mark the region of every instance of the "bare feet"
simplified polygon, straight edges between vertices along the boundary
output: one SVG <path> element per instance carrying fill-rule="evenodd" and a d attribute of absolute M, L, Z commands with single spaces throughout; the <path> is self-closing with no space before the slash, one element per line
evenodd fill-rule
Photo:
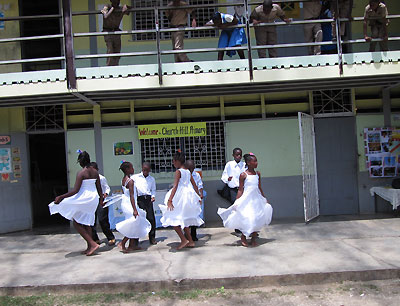
<path fill-rule="evenodd" d="M 185 241 L 182 241 L 180 245 L 175 249 L 180 250 L 188 246 L 189 242 L 188 240 L 183 240 Z"/>
<path fill-rule="evenodd" d="M 135 251 L 142 250 L 142 248 L 138 246 L 132 246 L 134 247 L 129 247 L 126 249 L 126 253 L 134 252 Z"/>
<path fill-rule="evenodd" d="M 253 236 L 251 240 L 251 246 L 253 247 L 257 247 L 258 245 L 257 240 L 256 242 L 256 237 L 258 236 Z"/>
<path fill-rule="evenodd" d="M 83 255 L 87 254 L 88 250 L 89 252 L 90 247 L 88 245 L 88 248 L 86 250 L 79 252 Z"/>
<path fill-rule="evenodd" d="M 187 245 L 187 247 L 192 248 L 196 247 L 195 246 L 195 242 L 189 242 Z"/>
<path fill-rule="evenodd" d="M 125 246 L 121 243 L 123 242 L 121 242 L 117 244 L 117 246 L 121 251 L 126 250 Z"/>
<path fill-rule="evenodd" d="M 241 238 L 241 242 L 242 246 L 247 247 L 248 247 L 248 243 L 246 238 L 242 233 Z"/>
<path fill-rule="evenodd" d="M 95 246 L 91 247 L 87 250 L 86 256 L 90 256 L 94 254 L 96 251 L 96 250 L 100 248 L 100 246 L 96 244 Z"/>

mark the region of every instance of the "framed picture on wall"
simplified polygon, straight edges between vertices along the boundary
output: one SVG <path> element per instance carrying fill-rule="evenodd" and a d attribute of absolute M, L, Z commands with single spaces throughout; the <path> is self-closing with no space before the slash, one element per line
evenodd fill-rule
<path fill-rule="evenodd" d="M 114 156 L 118 156 L 133 155 L 134 153 L 133 142 L 116 142 L 115 144 L 114 142 L 113 148 Z"/>

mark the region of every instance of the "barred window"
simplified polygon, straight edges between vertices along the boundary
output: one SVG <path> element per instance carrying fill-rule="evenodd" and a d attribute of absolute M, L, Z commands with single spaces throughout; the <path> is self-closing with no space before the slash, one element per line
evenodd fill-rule
<path fill-rule="evenodd" d="M 313 111 L 315 116 L 334 116 L 339 114 L 343 115 L 346 114 L 353 115 L 353 107 L 351 89 L 340 89 L 338 90 L 333 90 L 313 91 Z"/>
<path fill-rule="evenodd" d="M 133 30 L 155 30 L 155 20 L 154 9 L 135 12 L 132 13 Z M 211 18 L 217 8 L 213 7 L 207 8 L 199 8 L 195 9 L 195 14 L 198 27 L 199 26 L 204 26 Z M 157 6 L 167 6 L 171 0 L 132 0 L 132 8 L 153 8 Z M 218 36 L 218 30 L 201 30 L 199 31 L 191 31 L 186 33 L 186 38 L 193 38 L 214 37 Z M 156 40 L 156 33 L 144 33 L 142 34 L 137 34 L 133 35 L 133 40 L 145 41 L 146 40 Z M 187 0 L 188 4 L 193 5 L 201 5 L 214 4 L 218 3 L 218 0 Z M 166 16 L 165 11 L 161 10 L 159 23 L 161 29 L 169 28 L 169 22 Z M 161 39 L 171 39 L 171 33 L 161 33 Z M 191 16 L 188 17 L 187 26 L 191 26 Z"/>
<path fill-rule="evenodd" d="M 194 160 L 196 167 L 202 168 L 203 171 L 208 170 L 223 170 L 226 162 L 225 155 L 225 146 L 224 123 L 220 122 L 212 122 L 206 124 L 207 130 L 207 136 L 195 137 L 168 138 L 154 139 L 141 139 L 141 149 L 142 161 L 149 161 L 152 166 L 152 171 L 155 173 L 166 172 L 171 172 L 175 171 L 172 161 L 174 153 L 180 149 L 185 153 L 187 159 L 190 159 Z"/>
<path fill-rule="evenodd" d="M 27 132 L 44 131 L 56 131 L 54 130 L 62 131 L 64 130 L 63 109 L 63 105 L 56 105 L 54 106 L 43 106 L 27 107 L 25 108 L 26 118 L 26 128 Z"/>

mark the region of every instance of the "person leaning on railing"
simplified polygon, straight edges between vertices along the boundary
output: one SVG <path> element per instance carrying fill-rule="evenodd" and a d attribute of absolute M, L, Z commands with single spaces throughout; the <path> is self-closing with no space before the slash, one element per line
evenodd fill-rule
<path fill-rule="evenodd" d="M 126 5 L 122 7 L 120 5 L 120 0 L 111 0 L 111 4 L 105 5 L 101 12 L 103 15 L 103 32 L 109 32 L 122 31 L 119 27 L 121 22 L 124 15 L 129 15 L 128 9 L 131 8 Z M 107 49 L 107 54 L 120 53 L 121 49 L 121 35 L 105 35 L 104 37 Z M 107 66 L 115 66 L 119 65 L 120 57 L 108 57 L 107 60 Z"/>
<path fill-rule="evenodd" d="M 384 39 L 379 42 L 381 51 L 388 51 L 388 21 L 387 17 L 388 15 L 388 11 L 386 5 L 379 0 L 369 0 L 369 4 L 365 7 L 364 22 L 363 27 L 365 40 L 370 42 L 369 52 L 375 52 L 377 42 L 371 41 L 374 38 L 379 38 Z M 371 38 L 367 34 L 367 26 L 369 25 L 371 29 Z"/>
<path fill-rule="evenodd" d="M 284 12 L 279 5 L 272 3 L 272 0 L 264 0 L 263 4 L 255 8 L 251 14 L 250 19 L 254 26 L 260 23 L 271 23 L 275 21 L 278 17 L 287 23 L 292 21 L 286 17 Z M 277 35 L 276 26 L 260 26 L 255 27 L 256 45 L 273 45 L 277 44 Z M 270 58 L 277 57 L 277 50 L 274 48 L 270 48 L 268 50 Z M 259 49 L 257 50 L 259 58 L 266 58 L 266 49 Z"/>
<path fill-rule="evenodd" d="M 321 27 L 321 23 L 312 23 L 304 25 L 304 29 L 305 41 L 309 43 L 316 42 L 322 42 L 323 36 L 322 28 Z M 303 3 L 304 15 L 304 20 L 315 20 L 320 19 L 321 9 L 322 9 L 322 5 L 321 1 L 317 0 L 308 1 Z M 321 46 L 309 46 L 309 55 L 321 55 Z"/>
<path fill-rule="evenodd" d="M 189 8 L 183 8 L 181 9 L 175 9 L 167 10 L 165 13 L 170 23 L 170 28 L 176 28 L 183 27 L 187 26 L 187 22 L 189 14 L 192 14 L 192 27 L 196 27 L 197 25 L 194 13 L 193 14 L 193 9 Z M 173 50 L 184 50 L 184 37 L 185 31 L 179 31 L 171 33 L 172 43 Z M 190 60 L 185 53 L 174 54 L 175 62 L 189 62 Z M 168 7 L 173 7 L 186 6 L 189 4 L 184 1 L 176 1 L 174 0 L 168 4 Z"/>

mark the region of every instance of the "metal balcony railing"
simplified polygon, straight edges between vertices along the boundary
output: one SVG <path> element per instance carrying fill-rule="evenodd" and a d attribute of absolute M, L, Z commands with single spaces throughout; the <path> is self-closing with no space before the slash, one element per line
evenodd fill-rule
<path fill-rule="evenodd" d="M 261 23 L 257 25 L 250 24 L 249 19 L 251 11 L 249 9 L 251 6 L 260 5 L 263 1 L 251 1 L 245 0 L 232 3 L 222 3 L 206 5 L 192 5 L 177 7 L 162 7 L 130 8 L 128 12 L 154 11 L 154 29 L 146 30 L 136 30 L 109 32 L 91 32 L 73 33 L 72 26 L 72 16 L 97 15 L 102 13 L 98 10 L 94 11 L 76 12 L 71 12 L 71 0 L 62 0 L 62 14 L 58 15 L 25 16 L 0 18 L 0 21 L 19 21 L 40 19 L 40 20 L 56 18 L 62 20 L 62 33 L 59 34 L 25 37 L 8 38 L 0 39 L 0 43 L 20 42 L 27 41 L 51 39 L 58 39 L 62 40 L 64 55 L 53 57 L 12 60 L 6 60 L 0 61 L 0 65 L 4 65 L 19 64 L 33 62 L 62 61 L 67 72 L 68 87 L 71 89 L 76 89 L 76 71 L 75 60 L 116 57 L 157 56 L 158 74 L 159 82 L 160 86 L 163 82 L 162 56 L 166 55 L 182 53 L 195 53 L 214 52 L 236 50 L 247 50 L 248 62 L 249 79 L 253 80 L 253 65 L 252 50 L 275 48 L 284 48 L 318 46 L 329 45 L 336 45 L 340 73 L 343 73 L 343 54 L 342 50 L 343 44 L 353 44 L 366 43 L 365 39 L 353 39 L 343 41 L 339 34 L 340 30 L 341 22 L 357 22 L 364 21 L 364 17 L 355 17 L 350 20 L 345 18 L 337 19 L 300 20 L 292 21 L 289 25 L 302 25 L 316 23 L 335 23 L 336 35 L 338 39 L 334 41 L 295 43 L 291 43 L 271 45 L 263 45 L 253 46 L 251 42 L 250 29 L 255 27 L 264 26 L 287 26 L 286 22 Z M 244 6 L 245 10 L 246 24 L 233 26 L 230 28 L 245 28 L 248 39 L 247 46 L 224 48 L 210 48 L 175 50 L 161 50 L 160 45 L 161 38 L 161 33 L 170 33 L 180 31 L 195 31 L 215 29 L 215 27 L 209 26 L 174 28 L 161 29 L 159 25 L 160 21 L 160 12 L 168 10 L 190 8 L 194 9 L 197 8 Z M 145 33 L 155 33 L 156 39 L 156 50 L 152 51 L 130 52 L 106 54 L 75 55 L 74 48 L 74 39 L 85 37 L 94 37 L 108 35 L 125 35 L 142 34 Z M 298 0 L 279 0 L 274 2 L 278 3 L 307 2 Z M 399 19 L 400 15 L 390 15 L 386 19 Z M 400 37 L 389 37 L 388 41 L 399 41 Z M 373 39 L 372 41 L 382 41 L 382 39 Z"/>

